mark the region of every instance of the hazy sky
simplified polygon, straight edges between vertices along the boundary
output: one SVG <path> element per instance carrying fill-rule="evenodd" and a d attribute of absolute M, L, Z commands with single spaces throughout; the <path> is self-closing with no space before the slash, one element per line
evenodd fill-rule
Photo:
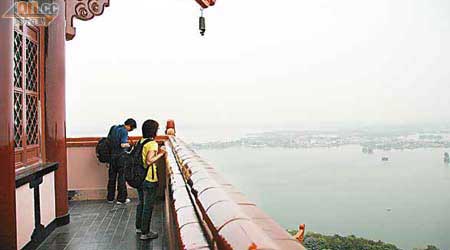
<path fill-rule="evenodd" d="M 76 21 L 77 33 L 75 40 L 67 43 L 67 105 L 68 135 L 90 134 L 106 131 L 105 127 L 131 116 L 141 121 L 146 118 L 154 118 L 163 121 L 171 117 L 184 126 L 198 126 L 202 124 L 213 126 L 272 126 L 280 128 L 294 124 L 321 124 L 325 122 L 352 123 L 406 123 L 450 121 L 450 2 L 446 0 L 310 0 L 218 0 L 216 6 L 205 11 L 208 29 L 205 37 L 200 36 L 198 30 L 199 8 L 193 0 L 135 0 L 131 1 L 113 0 L 102 16 L 88 22 Z"/>

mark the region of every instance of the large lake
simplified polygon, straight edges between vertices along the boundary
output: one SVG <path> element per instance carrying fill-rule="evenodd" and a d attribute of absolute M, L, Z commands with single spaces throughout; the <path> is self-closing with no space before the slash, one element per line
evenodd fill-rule
<path fill-rule="evenodd" d="M 199 154 L 212 163 L 231 182 L 287 229 L 296 229 L 301 222 L 307 224 L 307 230 L 325 234 L 356 235 L 361 237 L 393 243 L 404 249 L 408 249 L 433 244 L 444 250 L 450 250 L 450 166 L 444 163 L 443 156 L 445 149 L 423 149 L 399 151 L 376 151 L 372 154 L 363 154 L 360 146 L 346 146 L 335 148 L 290 149 L 278 148 L 253 148 L 239 147 L 224 149 L 198 150 Z M 380 161 L 383 156 L 389 157 L 389 161 L 385 162 Z"/>

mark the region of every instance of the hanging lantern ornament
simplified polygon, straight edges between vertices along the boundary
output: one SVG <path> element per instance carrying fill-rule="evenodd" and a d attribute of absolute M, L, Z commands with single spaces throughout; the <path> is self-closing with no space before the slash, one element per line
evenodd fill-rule
<path fill-rule="evenodd" d="M 200 33 L 203 37 L 205 35 L 206 29 L 206 20 L 204 16 L 203 15 L 203 7 L 201 10 L 201 15 L 199 19 L 199 27 Z"/>

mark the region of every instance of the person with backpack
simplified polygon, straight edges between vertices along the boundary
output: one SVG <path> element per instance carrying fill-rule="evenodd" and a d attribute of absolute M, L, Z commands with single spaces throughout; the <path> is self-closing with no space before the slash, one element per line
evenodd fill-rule
<path fill-rule="evenodd" d="M 125 177 L 123 171 L 123 169 L 119 166 L 118 161 L 121 154 L 129 150 L 130 146 L 129 142 L 128 133 L 136 129 L 137 125 L 136 121 L 131 118 L 127 119 L 123 125 L 117 125 L 112 127 L 108 135 L 108 138 L 110 145 L 111 154 L 109 168 L 109 177 L 107 189 L 107 202 L 112 203 L 114 202 L 116 187 L 117 185 L 117 204 L 128 204 L 131 200 L 127 198 L 127 189 Z"/>
<path fill-rule="evenodd" d="M 150 230 L 151 219 L 154 205 L 156 199 L 158 184 L 158 180 L 157 167 L 155 162 L 166 154 L 164 147 L 158 148 L 158 144 L 155 140 L 159 126 L 158 122 L 152 120 L 148 120 L 143 123 L 142 128 L 143 138 L 137 143 L 141 147 L 142 165 L 146 170 L 145 178 L 142 184 L 137 188 L 139 200 L 136 216 L 136 233 L 140 234 L 140 240 L 146 240 L 158 238 L 158 233 Z"/>

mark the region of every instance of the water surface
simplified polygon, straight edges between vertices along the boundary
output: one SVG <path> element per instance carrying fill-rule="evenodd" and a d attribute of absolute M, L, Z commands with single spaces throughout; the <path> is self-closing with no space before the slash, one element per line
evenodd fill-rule
<path fill-rule="evenodd" d="M 444 250 L 450 250 L 450 166 L 443 162 L 444 149 L 422 149 L 398 151 L 376 151 L 372 154 L 362 154 L 360 146 L 345 146 L 336 148 L 291 149 L 279 148 L 253 148 L 239 147 L 224 149 L 199 150 L 200 155 L 211 162 L 231 182 L 286 228 L 295 229 L 301 223 L 306 223 L 307 230 L 326 234 L 355 235 L 371 239 L 393 243 L 404 249 L 408 249 L 433 244 Z M 380 161 L 383 156 L 390 157 L 388 162 Z"/>

